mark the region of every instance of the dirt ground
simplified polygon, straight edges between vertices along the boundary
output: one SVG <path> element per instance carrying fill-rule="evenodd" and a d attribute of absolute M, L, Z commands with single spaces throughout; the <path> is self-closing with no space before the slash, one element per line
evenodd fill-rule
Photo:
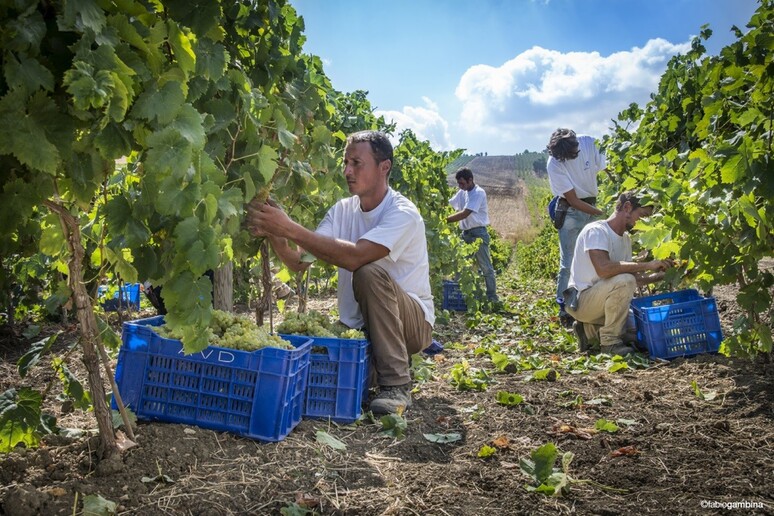
<path fill-rule="evenodd" d="M 449 325 L 438 325 L 435 335 L 448 349 L 425 362 L 433 371 L 433 379 L 417 385 L 414 403 L 404 415 L 408 424 L 403 440 L 381 435 L 382 425 L 365 420 L 346 427 L 319 420 L 303 420 L 281 443 L 267 443 L 186 425 L 138 422 L 136 429 L 137 446 L 123 453 L 121 464 L 106 473 L 96 469 L 95 437 L 48 436 L 38 450 L 20 450 L 0 457 L 0 513 L 12 516 L 81 514 L 84 496 L 97 494 L 117 504 L 116 514 L 156 515 L 329 514 L 343 515 L 622 514 L 706 514 L 741 503 L 745 513 L 774 514 L 774 438 L 774 365 L 763 360 L 749 361 L 710 355 L 657 363 L 648 368 L 612 373 L 603 367 L 574 374 L 564 370 L 556 381 L 527 381 L 528 372 L 497 373 L 487 355 L 474 353 L 477 346 L 496 338 L 503 350 L 530 347 L 536 356 L 556 361 L 581 357 L 572 346 L 557 344 L 565 333 L 554 321 L 530 320 L 529 313 L 549 296 L 550 284 L 527 290 L 502 278 L 499 293 L 514 310 L 468 328 L 464 314 L 452 315 Z M 528 478 L 518 465 L 534 449 L 548 442 L 575 456 L 567 471 L 572 480 L 566 496 L 554 497 L 527 491 Z M 14 365 L 22 350 L 20 341 L 6 339 L 0 349 L 0 391 L 27 384 L 41 389 L 55 377 L 50 368 L 42 365 L 21 381 Z M 449 380 L 450 369 L 463 361 L 489 372 L 493 382 L 486 391 L 458 391 Z M 61 427 L 95 429 L 95 419 L 55 399 L 57 381 L 46 405 Z M 716 289 L 724 331 L 728 331 L 737 313 L 732 288 Z M 497 391 L 519 392 L 525 402 L 513 408 L 496 403 Z M 586 432 L 600 418 L 624 423 L 616 433 Z M 320 429 L 346 444 L 346 450 L 336 450 L 315 440 Z M 430 442 L 424 434 L 460 434 L 461 440 L 445 444 Z M 72 325 L 59 340 L 58 353 L 77 336 Z M 523 337 L 522 327 L 544 325 L 541 335 Z M 311 308 L 330 309 L 334 299 L 314 299 Z M 699 399 L 691 385 L 692 381 L 715 398 Z M 477 457 L 485 444 L 496 451 L 490 458 Z M 85 374 L 73 364 L 74 372 L 85 381 Z"/>

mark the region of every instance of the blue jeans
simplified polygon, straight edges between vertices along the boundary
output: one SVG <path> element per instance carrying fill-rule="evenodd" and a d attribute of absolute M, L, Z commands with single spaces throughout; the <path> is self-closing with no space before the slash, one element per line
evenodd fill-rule
<path fill-rule="evenodd" d="M 489 246 L 490 240 L 487 228 L 482 226 L 462 231 L 462 240 L 469 244 L 478 239 L 482 241 L 475 255 L 479 269 L 484 277 L 486 286 L 486 296 L 489 301 L 497 302 L 499 299 L 496 292 L 496 287 L 495 272 L 492 265 Z"/>
<path fill-rule="evenodd" d="M 576 240 L 581 230 L 590 222 L 595 220 L 595 216 L 585 213 L 574 208 L 570 207 L 567 212 L 563 226 L 559 231 L 560 261 L 557 282 L 556 300 L 563 309 L 564 305 L 562 293 L 567 289 L 569 281 Z"/>

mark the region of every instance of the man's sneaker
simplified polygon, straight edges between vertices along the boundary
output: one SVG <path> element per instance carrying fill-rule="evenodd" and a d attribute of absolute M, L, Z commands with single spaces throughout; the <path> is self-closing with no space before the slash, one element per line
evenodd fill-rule
<path fill-rule="evenodd" d="M 600 346 L 600 353 L 608 354 L 612 356 L 616 355 L 625 356 L 629 354 L 635 353 L 638 351 L 631 346 L 622 343 L 610 346 Z"/>
<path fill-rule="evenodd" d="M 589 353 L 590 347 L 587 336 L 586 337 L 585 329 L 582 322 L 576 320 L 572 323 L 572 327 L 577 339 L 578 343 L 579 351 L 582 353 Z"/>
<path fill-rule="evenodd" d="M 370 405 L 370 409 L 374 414 L 384 415 L 399 412 L 401 406 L 403 411 L 411 405 L 411 391 L 412 387 L 410 382 L 406 384 L 398 386 L 381 386 L 379 394 L 373 400 Z"/>

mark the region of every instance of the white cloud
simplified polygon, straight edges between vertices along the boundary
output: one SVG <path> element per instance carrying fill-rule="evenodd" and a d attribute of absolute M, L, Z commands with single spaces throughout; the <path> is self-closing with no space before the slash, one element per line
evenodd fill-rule
<path fill-rule="evenodd" d="M 386 121 L 395 123 L 397 127 L 396 134 L 406 129 L 410 129 L 415 133 L 419 140 L 428 140 L 434 150 L 454 150 L 449 131 L 449 124 L 440 114 L 437 104 L 427 97 L 422 97 L 427 107 L 404 106 L 402 111 L 386 110 L 375 110 L 375 116 L 384 116 Z"/>
<path fill-rule="evenodd" d="M 537 150 L 543 149 L 552 131 L 558 127 L 571 127 L 579 132 L 599 136 L 606 133 L 612 119 L 632 102 L 644 105 L 655 90 L 668 61 L 673 55 L 690 50 L 690 43 L 674 44 L 662 39 L 652 39 L 642 47 L 603 56 L 596 52 L 574 52 L 564 53 L 535 46 L 498 67 L 480 64 L 470 67 L 461 78 L 455 92 L 462 105 L 459 128 L 473 135 L 486 136 L 493 145 L 519 152 L 526 148 Z"/>

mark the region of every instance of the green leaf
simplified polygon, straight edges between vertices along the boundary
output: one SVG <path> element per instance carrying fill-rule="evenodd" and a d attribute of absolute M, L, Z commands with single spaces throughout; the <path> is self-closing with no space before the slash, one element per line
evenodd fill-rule
<path fill-rule="evenodd" d="M 558 451 L 553 443 L 548 443 L 530 452 L 530 457 L 534 463 L 534 476 L 538 482 L 543 483 L 553 473 L 553 466 L 558 455 Z"/>
<path fill-rule="evenodd" d="M 46 219 L 46 226 L 44 227 L 40 237 L 39 246 L 40 251 L 44 254 L 54 257 L 66 256 L 68 254 L 66 241 L 63 234 L 61 225 L 57 216 L 51 213 Z"/>
<path fill-rule="evenodd" d="M 169 127 L 176 129 L 195 149 L 203 148 L 205 143 L 205 134 L 202 120 L 202 116 L 191 104 L 184 104 Z"/>
<path fill-rule="evenodd" d="M 89 392 L 85 390 L 82 384 L 71 372 L 64 361 L 61 358 L 55 357 L 52 362 L 53 368 L 57 373 L 63 385 L 64 392 L 67 397 L 72 400 L 75 406 L 83 410 L 89 410 L 92 405 L 91 396 Z"/>
<path fill-rule="evenodd" d="M 454 432 L 455 433 L 435 434 L 423 433 L 425 439 L 431 442 L 442 444 L 460 441 L 462 439 L 462 435 L 458 433 Z"/>
<path fill-rule="evenodd" d="M 483 445 L 479 450 L 477 454 L 477 458 L 484 458 L 484 459 L 492 457 L 496 453 L 497 449 L 494 447 L 487 445 Z"/>
<path fill-rule="evenodd" d="M 13 53 L 5 53 L 7 59 L 4 68 L 4 72 L 6 80 L 10 89 L 19 88 L 23 88 L 25 92 L 32 93 L 41 88 L 48 91 L 53 91 L 54 87 L 54 77 L 50 70 L 45 67 L 35 58 L 23 56 L 20 61 Z"/>
<path fill-rule="evenodd" d="M 42 14 L 37 10 L 28 10 L 14 19 L 8 16 L 6 23 L 5 37 L 8 38 L 4 42 L 8 50 L 33 54 L 37 54 L 41 42 L 46 33 L 46 26 Z"/>
<path fill-rule="evenodd" d="M 524 399 L 520 394 L 504 391 L 499 391 L 496 396 L 497 403 L 508 406 L 516 406 L 522 403 Z"/>
<path fill-rule="evenodd" d="M 62 21 L 65 27 L 82 31 L 88 29 L 98 36 L 106 24 L 106 19 L 104 13 L 94 0 L 68 0 L 64 5 L 64 11 L 62 17 Z"/>
<path fill-rule="evenodd" d="M 595 424 L 595 428 L 600 431 L 604 431 L 610 433 L 614 433 L 618 431 L 619 427 L 615 423 L 604 418 L 599 418 Z"/>
<path fill-rule="evenodd" d="M 175 244 L 178 254 L 176 261 L 187 265 L 194 274 L 201 275 L 209 269 L 215 269 L 218 265 L 218 255 L 219 251 L 213 229 L 208 226 L 202 226 L 196 217 L 188 217 L 177 225 L 174 231 L 175 239 Z"/>
<path fill-rule="evenodd" d="M 97 493 L 96 495 L 86 495 L 83 500 L 83 511 L 81 514 L 84 516 L 111 516 L 117 514 L 117 504 L 114 502 L 106 499 Z"/>
<path fill-rule="evenodd" d="M 497 370 L 504 371 L 510 362 L 507 355 L 498 352 L 492 351 L 490 353 L 490 357 Z"/>
<path fill-rule="evenodd" d="M 103 318 L 98 316 L 96 319 L 100 339 L 103 345 L 108 349 L 116 351 L 121 347 L 122 343 L 121 339 L 118 335 L 112 328 Z"/>
<path fill-rule="evenodd" d="M 125 196 L 120 195 L 110 199 L 105 206 L 106 221 L 111 233 L 120 237 L 116 239 L 117 247 L 138 247 L 147 242 L 150 236 L 150 232 L 141 222 L 134 218 L 133 212 L 128 200 Z"/>
<path fill-rule="evenodd" d="M 227 52 L 224 46 L 207 38 L 202 38 L 197 41 L 195 50 L 196 54 L 196 74 L 204 77 L 212 81 L 216 81 L 224 74 L 229 57 Z"/>
<path fill-rule="evenodd" d="M 147 90 L 140 95 L 134 103 L 133 112 L 133 116 L 145 119 L 149 121 L 158 120 L 159 124 L 165 125 L 170 123 L 181 109 L 185 101 L 185 96 L 180 82 L 176 81 L 169 81 L 162 85 L 160 89 L 152 88 Z"/>
<path fill-rule="evenodd" d="M 124 423 L 120 413 L 118 410 L 111 410 L 112 428 L 117 429 L 124 427 Z M 126 406 L 125 408 L 130 425 L 136 424 L 137 418 L 136 414 L 132 411 L 130 407 Z"/>
<path fill-rule="evenodd" d="M 280 143 L 284 148 L 288 149 L 292 149 L 296 142 L 297 138 L 294 134 L 289 131 L 285 129 L 278 129 L 278 136 Z"/>
<path fill-rule="evenodd" d="M 171 174 L 177 178 L 183 178 L 192 164 L 192 147 L 190 142 L 178 131 L 170 126 L 150 135 L 147 140 L 149 148 L 145 165 L 150 173 L 162 175 Z"/>
<path fill-rule="evenodd" d="M 259 151 L 258 164 L 259 172 L 263 179 L 263 183 L 265 184 L 270 182 L 278 166 L 277 161 L 279 157 L 276 150 L 269 146 L 264 144 Z"/>
<path fill-rule="evenodd" d="M 735 184 L 746 176 L 747 168 L 747 162 L 743 155 L 739 153 L 735 153 L 722 163 L 721 168 L 721 179 L 724 184 Z"/>
<path fill-rule="evenodd" d="M 117 159 L 128 155 L 131 151 L 131 136 L 122 125 L 110 121 L 100 132 L 95 135 L 94 144 L 103 158 L 111 160 Z"/>
<path fill-rule="evenodd" d="M 42 356 L 48 352 L 62 331 L 58 331 L 58 332 L 45 339 L 36 342 L 31 345 L 29 351 L 19 358 L 17 365 L 20 376 L 24 378 L 29 370 L 37 364 Z"/>
<path fill-rule="evenodd" d="M 174 54 L 181 69 L 187 73 L 194 72 L 196 67 L 196 56 L 193 49 L 192 43 L 190 38 L 180 30 L 177 24 L 170 20 L 167 23 L 169 35 L 169 42 L 172 48 Z"/>
<path fill-rule="evenodd" d="M 399 439 L 405 437 L 405 432 L 407 428 L 407 422 L 403 417 L 397 414 L 389 414 L 381 417 L 380 420 L 382 427 L 381 435 L 390 436 Z"/>
<path fill-rule="evenodd" d="M 617 371 L 625 370 L 629 368 L 628 364 L 625 362 L 615 362 L 610 366 L 608 367 L 608 371 L 612 373 L 619 372 Z"/>
<path fill-rule="evenodd" d="M 220 23 L 222 14 L 220 10 L 220 4 L 212 0 L 166 0 L 164 4 L 169 11 L 173 19 L 190 28 L 199 36 L 203 36 L 206 34 Z"/>
<path fill-rule="evenodd" d="M 0 397 L 0 453 L 7 453 L 13 450 L 18 444 L 22 444 L 29 448 L 33 448 L 38 445 L 40 436 L 37 430 L 40 424 L 42 397 L 40 393 L 25 387 L 17 391 L 13 389 L 6 390 Z"/>
<path fill-rule="evenodd" d="M 548 381 L 553 382 L 557 380 L 561 376 L 558 372 L 552 368 L 536 370 L 531 376 L 531 379 L 539 381 Z"/>
<path fill-rule="evenodd" d="M 12 91 L 0 99 L 0 154 L 12 154 L 22 163 L 34 169 L 54 175 L 58 168 L 61 160 L 59 151 L 49 139 L 46 130 L 47 126 L 60 118 L 55 103 L 40 90 L 28 99 Z"/>
<path fill-rule="evenodd" d="M 326 432 L 319 429 L 316 433 L 316 440 L 317 442 L 328 446 L 335 450 L 346 450 L 347 446 L 341 441 L 335 438 Z"/>

